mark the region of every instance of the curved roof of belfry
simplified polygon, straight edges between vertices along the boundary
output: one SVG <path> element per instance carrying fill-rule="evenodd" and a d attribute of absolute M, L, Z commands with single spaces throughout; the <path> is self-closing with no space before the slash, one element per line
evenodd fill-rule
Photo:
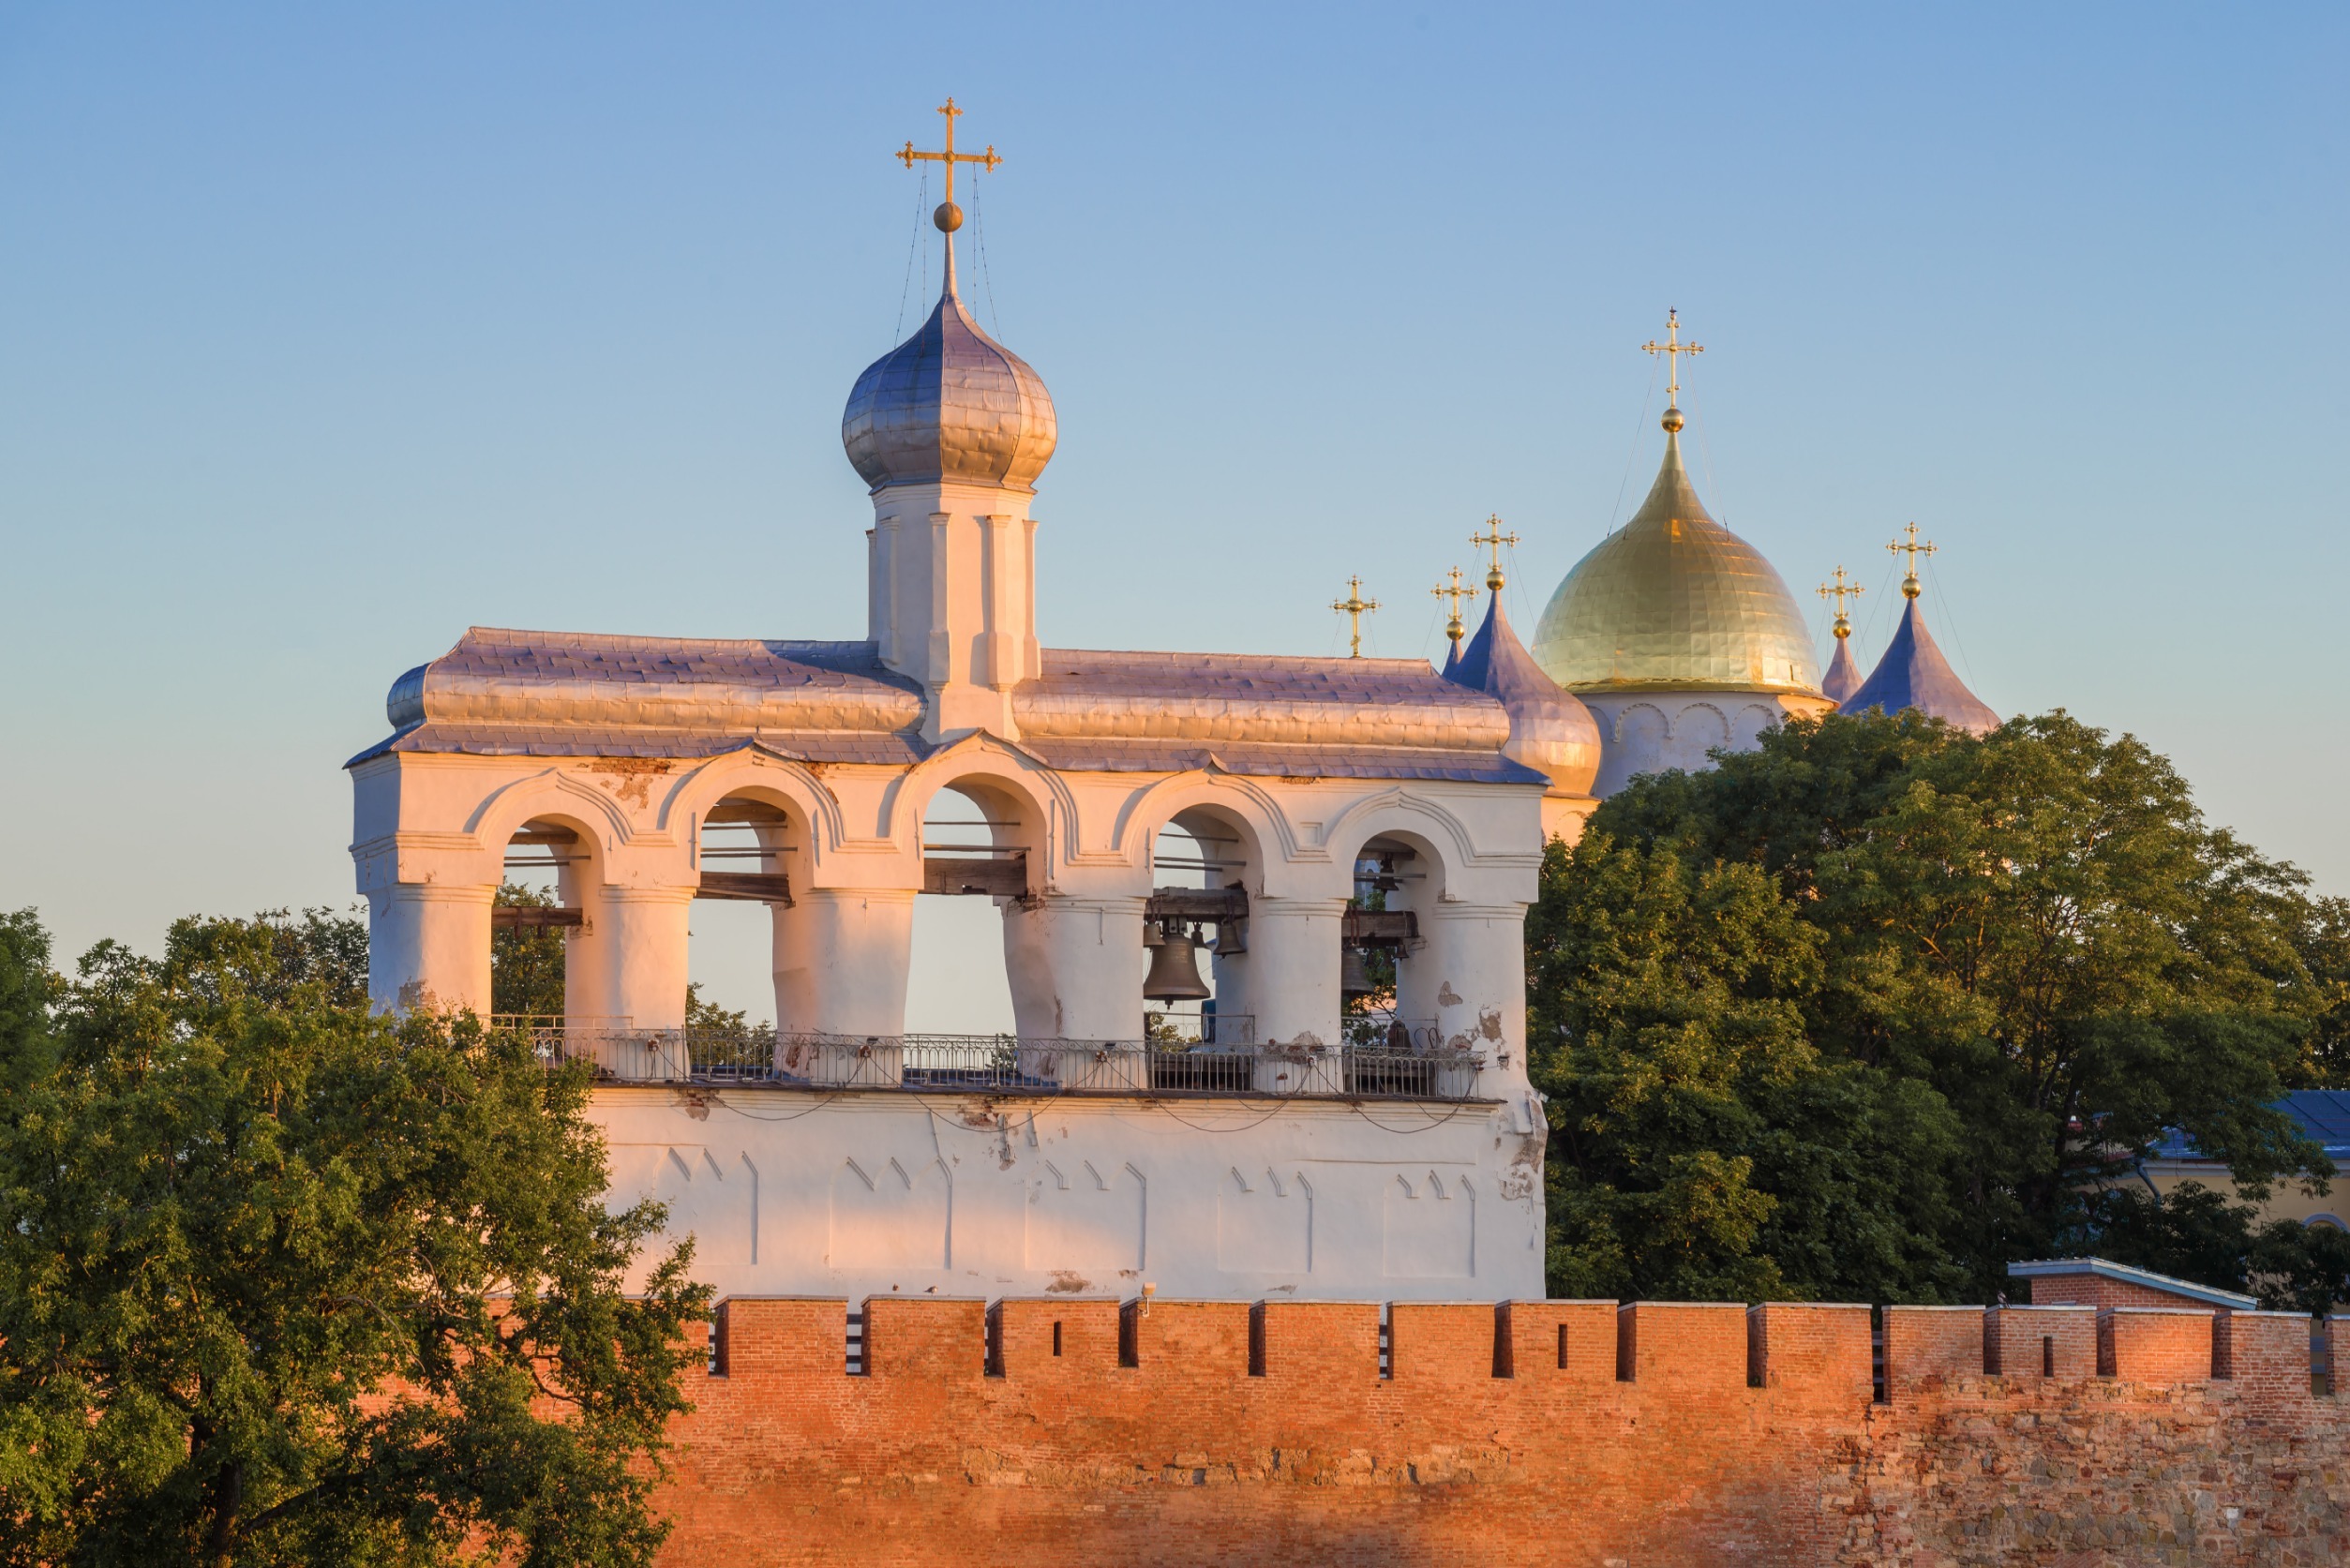
<path fill-rule="evenodd" d="M 448 654 L 401 675 L 386 699 L 394 735 L 352 759 L 352 767 L 388 754 L 697 758 L 752 746 L 802 761 L 907 766 L 936 749 L 919 735 L 925 705 L 921 685 L 882 666 L 874 643 L 657 638 L 471 628 Z M 1067 770 L 1160 771 L 1212 767 L 1235 774 L 1433 779 L 1541 784 L 1546 776 L 1502 754 L 1511 737 L 1510 714 L 1496 696 L 1449 681 L 1423 661 L 1045 650 L 1040 677 L 1013 689 L 1019 747 L 1047 766 Z"/>

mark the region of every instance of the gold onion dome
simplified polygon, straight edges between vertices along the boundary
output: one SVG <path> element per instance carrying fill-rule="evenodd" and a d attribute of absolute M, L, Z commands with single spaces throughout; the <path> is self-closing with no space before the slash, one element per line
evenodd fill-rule
<path fill-rule="evenodd" d="M 936 309 L 913 336 L 869 366 L 856 381 L 844 413 L 843 439 L 847 456 L 873 490 L 906 483 L 964 482 L 1030 490 L 1055 449 L 1057 429 L 1054 406 L 1042 380 L 1025 362 L 980 331 L 958 297 L 951 237 L 947 241 L 944 286 Z M 962 214 L 945 202 L 933 219 L 950 237 Z"/>
<path fill-rule="evenodd" d="M 1707 515 L 1685 471 L 1679 445 L 1680 412 L 1667 412 L 1668 444 L 1660 471 L 1645 500 L 1627 524 L 1590 551 L 1564 578 L 1537 623 L 1532 656 L 1544 671 L 1568 691 L 1605 689 L 1700 690 L 1816 693 L 1819 681 L 1807 627 L 1785 582 L 1760 552 Z"/>

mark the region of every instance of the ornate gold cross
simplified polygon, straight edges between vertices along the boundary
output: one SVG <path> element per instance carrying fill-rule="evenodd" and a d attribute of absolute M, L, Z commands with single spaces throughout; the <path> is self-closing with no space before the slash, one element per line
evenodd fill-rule
<path fill-rule="evenodd" d="M 1832 581 L 1819 586 L 1818 592 L 1824 599 L 1833 599 L 1834 603 L 1834 635 L 1840 639 L 1849 637 L 1850 631 L 1845 606 L 1846 598 L 1862 595 L 1865 590 L 1862 584 L 1849 579 L 1845 569 L 1840 563 L 1835 569 Z"/>
<path fill-rule="evenodd" d="M 954 122 L 963 112 L 950 97 L 937 110 L 945 118 L 944 150 L 936 152 L 916 150 L 910 138 L 896 155 L 909 171 L 916 161 L 937 161 L 945 166 L 944 202 L 935 215 L 936 224 L 943 231 L 950 231 L 960 225 L 960 210 L 953 205 L 954 167 L 958 162 L 980 165 L 992 172 L 1002 161 L 991 143 L 982 154 L 957 153 L 954 147 Z"/>
<path fill-rule="evenodd" d="M 1360 631 L 1359 622 L 1361 614 L 1374 612 L 1381 606 L 1376 601 L 1364 600 L 1360 595 L 1360 576 L 1350 576 L 1350 592 L 1347 598 L 1333 602 L 1331 607 L 1335 612 L 1346 614 L 1350 620 L 1351 658 L 1359 658 Z"/>
<path fill-rule="evenodd" d="M 1515 533 L 1504 534 L 1501 530 L 1501 523 L 1497 515 L 1489 515 L 1486 533 L 1473 533 L 1470 539 L 1471 544 L 1490 549 L 1490 563 L 1486 581 L 1487 590 L 1498 592 L 1504 585 L 1504 577 L 1499 563 L 1500 549 L 1504 545 L 1513 546 L 1520 540 Z"/>
<path fill-rule="evenodd" d="M 1641 347 L 1652 355 L 1664 354 L 1669 360 L 1669 406 L 1678 406 L 1678 358 L 1682 353 L 1695 354 L 1704 352 L 1703 345 L 1683 344 L 1678 341 L 1677 310 L 1669 309 L 1668 337 L 1662 345 L 1652 339 Z"/>
<path fill-rule="evenodd" d="M 1913 599 L 1919 596 L 1920 589 L 1917 572 L 1917 558 L 1922 555 L 1929 556 L 1936 552 L 1938 546 L 1930 541 L 1921 545 L 1918 541 L 1918 526 L 1913 522 L 1907 524 L 1907 540 L 1897 539 L 1886 546 L 1890 552 L 1908 555 L 1908 568 L 1902 589 L 1905 597 Z"/>
<path fill-rule="evenodd" d="M 1480 591 L 1475 587 L 1463 587 L 1461 570 L 1457 566 L 1449 570 L 1449 584 L 1441 584 L 1430 590 L 1433 595 L 1449 602 L 1449 614 L 1446 625 L 1446 636 L 1457 645 L 1464 635 L 1460 609 L 1462 601 L 1474 599 Z"/>

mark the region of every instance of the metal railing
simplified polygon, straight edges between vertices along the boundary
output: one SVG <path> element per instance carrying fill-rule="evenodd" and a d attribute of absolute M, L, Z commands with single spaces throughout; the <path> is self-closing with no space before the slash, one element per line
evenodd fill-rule
<path fill-rule="evenodd" d="M 1245 1019 L 1219 1020 L 1216 1039 L 1024 1039 L 1010 1036 L 907 1035 L 861 1037 L 720 1029 L 636 1029 L 612 1020 L 588 1025 L 519 1019 L 496 1023 L 525 1033 L 547 1062 L 585 1061 L 602 1082 L 817 1089 L 861 1089 L 1051 1095 L 1232 1096 L 1473 1100 L 1485 1058 L 1480 1051 L 1445 1048 L 1400 1035 L 1375 1043 L 1295 1046 L 1248 1039 Z"/>

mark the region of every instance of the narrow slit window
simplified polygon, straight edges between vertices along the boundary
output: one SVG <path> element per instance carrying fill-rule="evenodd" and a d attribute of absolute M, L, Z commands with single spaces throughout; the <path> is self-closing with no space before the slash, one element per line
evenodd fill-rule
<path fill-rule="evenodd" d="M 1062 1356 L 1062 1322 L 1056 1320 L 1052 1326 L 1052 1354 L 1055 1357 Z"/>
<path fill-rule="evenodd" d="M 2056 1370 L 2053 1337 L 2043 1336 L 2042 1339 L 2043 1362 L 2042 1376 L 2053 1379 Z"/>
<path fill-rule="evenodd" d="M 1563 1371 L 1568 1367 L 1568 1324 L 1562 1322 L 1556 1326 L 1556 1366 Z"/>

